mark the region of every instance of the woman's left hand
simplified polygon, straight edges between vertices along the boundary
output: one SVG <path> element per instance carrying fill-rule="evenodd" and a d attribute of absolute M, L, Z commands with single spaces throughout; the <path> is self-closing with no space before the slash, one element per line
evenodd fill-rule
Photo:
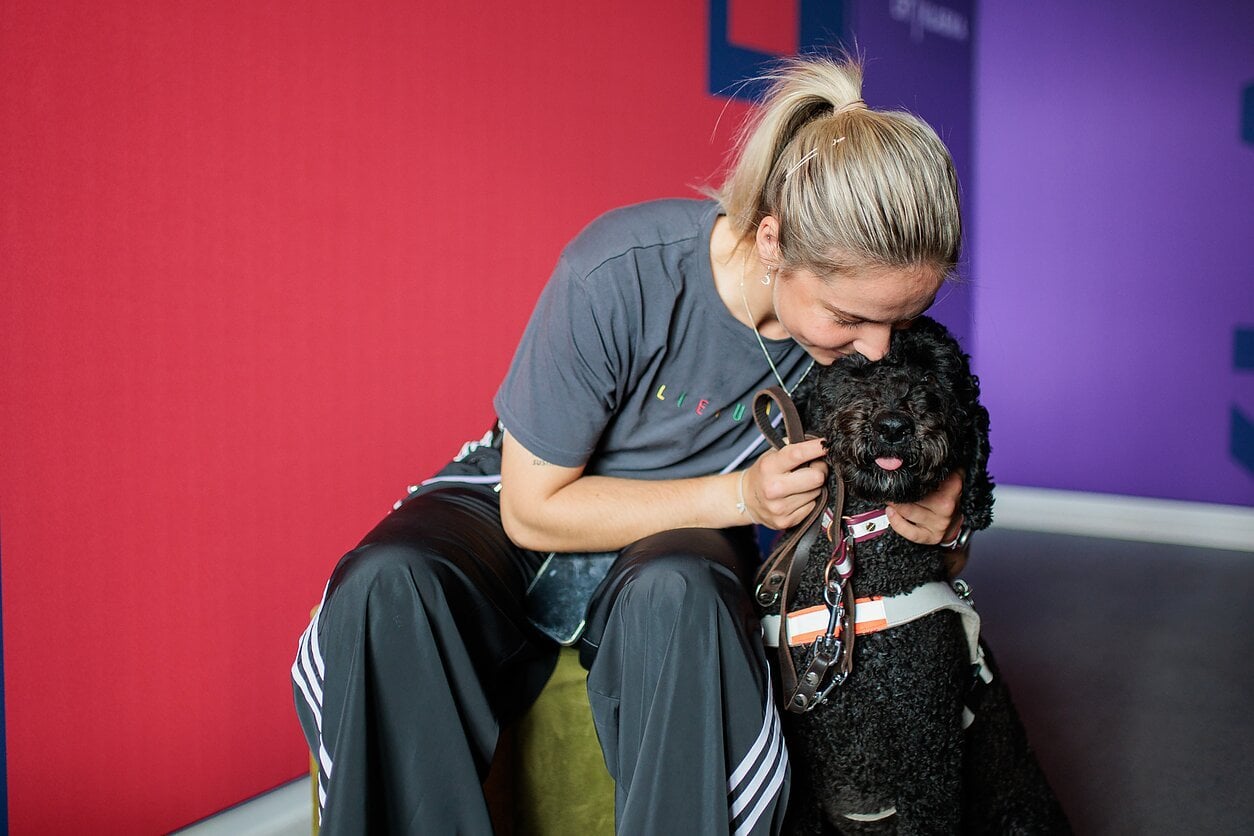
<path fill-rule="evenodd" d="M 947 477 L 933 493 L 914 503 L 889 503 L 887 509 L 888 518 L 892 528 L 905 539 L 924 545 L 933 545 L 954 539 L 961 527 L 962 521 L 960 506 L 964 475 L 963 470 L 956 470 Z"/>

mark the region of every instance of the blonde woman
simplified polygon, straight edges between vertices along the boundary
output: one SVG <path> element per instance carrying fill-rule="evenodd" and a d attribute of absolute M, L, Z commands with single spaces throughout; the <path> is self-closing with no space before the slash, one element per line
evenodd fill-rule
<path fill-rule="evenodd" d="M 757 622 L 745 583 L 758 559 L 751 522 L 781 530 L 804 519 L 826 475 L 821 440 L 768 451 L 751 420 L 750 399 L 764 385 L 796 386 L 812 367 L 855 352 L 876 360 L 887 351 L 891 333 L 928 309 L 958 259 L 961 234 L 957 183 L 949 154 L 932 129 L 911 114 L 873 111 L 862 102 L 859 65 L 807 58 L 784 65 L 737 147 L 736 163 L 711 200 L 660 200 L 610 212 L 592 223 L 563 251 L 494 400 L 499 425 L 408 498 L 337 565 L 293 667 L 297 709 L 311 747 L 322 763 L 322 826 L 326 834 L 376 832 L 491 833 L 481 786 L 501 727 L 527 707 L 551 669 L 557 645 L 535 628 L 525 595 L 548 553 L 602 553 L 612 565 L 588 602 L 581 648 L 597 730 L 616 789 L 617 831 L 632 834 L 777 833 L 784 817 L 789 773 Z M 937 544 L 958 534 L 960 481 L 956 474 L 931 498 L 890 509 L 891 525 L 908 540 Z"/>

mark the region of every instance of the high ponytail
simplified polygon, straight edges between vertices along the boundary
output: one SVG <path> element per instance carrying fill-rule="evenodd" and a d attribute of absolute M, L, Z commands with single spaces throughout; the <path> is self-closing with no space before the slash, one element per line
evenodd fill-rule
<path fill-rule="evenodd" d="M 958 263 L 961 239 L 958 184 L 951 157 L 934 130 L 912 113 L 868 110 L 861 102 L 862 68 L 857 62 L 808 57 L 788 60 L 763 79 L 771 84 L 767 96 L 736 142 L 736 160 L 721 187 L 714 192 L 740 241 L 750 244 L 760 219 L 770 214 L 780 222 L 780 255 L 785 269 L 805 268 L 824 274 L 870 265 L 935 267 L 947 276 Z"/>

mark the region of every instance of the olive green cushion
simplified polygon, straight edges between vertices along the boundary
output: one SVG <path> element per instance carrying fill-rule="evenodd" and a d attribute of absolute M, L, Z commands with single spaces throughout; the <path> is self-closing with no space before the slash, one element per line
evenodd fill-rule
<path fill-rule="evenodd" d="M 496 833 L 500 836 L 612 836 L 614 829 L 614 787 L 603 760 L 586 693 L 586 675 L 573 648 L 561 649 L 556 668 L 537 700 L 515 729 L 503 733 L 485 788 Z M 318 836 L 317 760 L 311 758 L 313 817 L 313 836 Z"/>
<path fill-rule="evenodd" d="M 614 785 L 607 771 L 593 722 L 586 690 L 586 673 L 579 663 L 577 650 L 563 648 L 553 675 L 535 703 L 519 724 L 513 754 L 514 832 L 520 836 L 581 836 L 612 835 L 614 831 Z"/>

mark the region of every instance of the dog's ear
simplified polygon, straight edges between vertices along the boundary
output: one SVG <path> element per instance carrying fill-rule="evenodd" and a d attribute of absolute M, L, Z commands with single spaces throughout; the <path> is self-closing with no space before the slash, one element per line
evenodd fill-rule
<path fill-rule="evenodd" d="M 991 525 L 993 517 L 993 492 L 994 484 L 987 470 L 987 465 L 990 451 L 989 436 L 989 415 L 984 406 L 978 401 L 979 385 L 978 378 L 971 374 L 973 397 L 968 408 L 968 419 L 967 460 L 964 464 L 965 474 L 961 506 L 965 525 L 975 530 L 982 530 Z"/>
<path fill-rule="evenodd" d="M 981 530 L 990 526 L 993 518 L 993 482 L 989 475 L 987 467 L 990 450 L 989 437 L 989 414 L 980 401 L 980 385 L 978 377 L 971 370 L 970 359 L 950 332 L 940 323 L 928 317 L 919 317 L 911 328 L 921 341 L 934 345 L 939 369 L 958 402 L 964 429 L 960 437 L 961 449 L 958 463 L 964 470 L 963 495 L 960 503 L 965 525 L 975 530 Z"/>

